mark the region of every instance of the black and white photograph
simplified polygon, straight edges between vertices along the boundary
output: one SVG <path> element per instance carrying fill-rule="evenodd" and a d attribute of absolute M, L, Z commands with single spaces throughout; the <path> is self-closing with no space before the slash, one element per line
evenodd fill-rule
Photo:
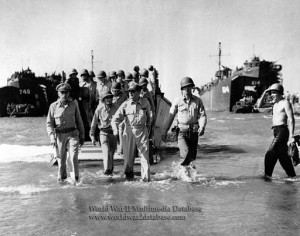
<path fill-rule="evenodd" d="M 0 210 L 0 231 L 2 235 L 89 236 L 108 235 L 152 236 L 173 235 L 235 235 L 277 235 L 300 236 L 300 171 L 299 167 L 300 125 L 300 80 L 298 76 L 300 57 L 300 0 L 92 0 L 0 0 Z"/>

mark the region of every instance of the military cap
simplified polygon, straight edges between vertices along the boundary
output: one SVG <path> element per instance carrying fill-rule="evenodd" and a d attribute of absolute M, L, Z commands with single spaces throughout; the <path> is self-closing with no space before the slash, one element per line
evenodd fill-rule
<path fill-rule="evenodd" d="M 129 84 L 128 91 L 136 91 L 136 90 L 140 91 L 141 89 L 140 85 L 138 83 L 131 81 Z"/>
<path fill-rule="evenodd" d="M 111 91 L 108 90 L 104 92 L 102 96 L 102 99 L 100 100 L 104 101 L 104 98 L 109 97 L 113 97 L 113 93 L 112 95 Z"/>
<path fill-rule="evenodd" d="M 118 74 L 114 71 L 112 71 L 110 72 L 108 77 L 111 78 L 112 77 L 116 77 L 117 75 Z"/>
<path fill-rule="evenodd" d="M 97 74 L 98 79 L 99 78 L 106 78 L 106 72 L 102 70 Z"/>
<path fill-rule="evenodd" d="M 81 75 L 85 75 L 89 76 L 89 74 L 87 70 L 85 69 L 83 69 L 80 75 L 83 76 Z"/>
<path fill-rule="evenodd" d="M 57 85 L 56 90 L 59 91 L 71 91 L 71 88 L 69 84 L 65 83 L 59 83 L 61 84 Z"/>
<path fill-rule="evenodd" d="M 117 75 L 120 75 L 125 76 L 125 74 L 123 70 L 118 70 L 117 73 Z"/>
<path fill-rule="evenodd" d="M 91 70 L 90 69 L 89 74 L 93 79 L 95 76 L 95 75 L 93 71 Z"/>
<path fill-rule="evenodd" d="M 74 68 L 70 71 L 69 76 L 73 74 L 76 74 L 77 76 L 78 73 L 76 69 Z"/>
<path fill-rule="evenodd" d="M 120 90 L 121 90 L 121 84 L 118 82 L 113 82 L 112 85 L 111 89 Z"/>
<path fill-rule="evenodd" d="M 129 81 L 133 80 L 133 75 L 132 74 L 128 72 L 127 74 L 126 72 L 125 81 Z"/>

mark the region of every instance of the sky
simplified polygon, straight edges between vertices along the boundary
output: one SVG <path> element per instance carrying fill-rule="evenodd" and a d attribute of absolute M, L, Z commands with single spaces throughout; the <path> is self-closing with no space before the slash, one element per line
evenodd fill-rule
<path fill-rule="evenodd" d="M 39 76 L 49 73 L 64 71 L 68 73 L 72 68 L 76 68 L 79 72 L 83 69 L 91 69 L 91 50 L 94 55 L 94 70 L 96 74 L 101 70 L 109 71 L 122 69 L 126 72 L 132 72 L 134 66 L 138 65 L 142 68 L 148 68 L 151 64 L 158 70 L 161 89 L 171 101 L 180 94 L 180 80 L 187 75 L 192 78 L 197 86 L 207 83 L 213 78 L 218 67 L 218 43 L 222 43 L 222 65 L 232 68 L 241 67 L 246 60 L 250 60 L 254 55 L 269 61 L 276 61 L 283 66 L 282 72 L 283 82 L 286 91 L 292 92 L 300 92 L 300 81 L 298 77 L 298 64 L 300 60 L 300 48 L 298 44 L 300 37 L 300 0 L 253 0 L 249 1 L 241 0 L 61 0 L 0 0 L 0 86 L 6 85 L 7 78 L 16 71 L 29 67 Z"/>

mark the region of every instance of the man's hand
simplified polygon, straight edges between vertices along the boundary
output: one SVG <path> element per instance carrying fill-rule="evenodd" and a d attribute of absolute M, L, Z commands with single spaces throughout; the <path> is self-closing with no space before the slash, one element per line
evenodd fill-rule
<path fill-rule="evenodd" d="M 84 138 L 80 138 L 79 141 L 79 147 L 81 147 L 84 143 L 85 139 Z"/>
<path fill-rule="evenodd" d="M 50 144 L 54 147 L 56 147 L 56 141 L 54 136 L 52 134 L 50 137 Z"/>
<path fill-rule="evenodd" d="M 96 141 L 94 136 L 91 136 L 91 141 L 94 146 L 96 145 Z"/>
<path fill-rule="evenodd" d="M 199 128 L 198 130 L 198 134 L 199 136 L 203 136 L 205 131 L 205 129 L 203 128 Z"/>
<path fill-rule="evenodd" d="M 118 144 L 120 144 L 119 135 L 118 133 L 114 133 L 114 136 L 117 141 Z"/>
<path fill-rule="evenodd" d="M 163 142 L 167 142 L 167 134 L 162 134 L 161 138 Z"/>

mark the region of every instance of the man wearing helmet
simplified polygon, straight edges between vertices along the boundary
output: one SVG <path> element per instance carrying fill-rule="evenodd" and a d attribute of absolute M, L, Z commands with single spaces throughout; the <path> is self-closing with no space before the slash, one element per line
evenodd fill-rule
<path fill-rule="evenodd" d="M 169 115 L 164 124 L 162 132 L 162 140 L 166 141 L 167 132 L 172 124 L 174 118 L 177 113 L 177 119 L 179 131 L 178 138 L 178 144 L 180 151 L 181 161 L 181 165 L 189 169 L 191 162 L 195 160 L 197 152 L 198 136 L 202 136 L 204 133 L 207 121 L 207 118 L 204 106 L 201 99 L 199 97 L 192 95 L 192 90 L 194 86 L 194 83 L 192 79 L 188 77 L 182 79 L 180 84 L 182 96 L 174 101 L 170 110 Z"/>
<path fill-rule="evenodd" d="M 109 91 L 105 91 L 102 97 L 102 101 L 103 105 L 97 107 L 93 118 L 91 127 L 90 132 L 90 136 L 93 144 L 96 145 L 95 133 L 97 125 L 100 131 L 100 140 L 103 154 L 103 158 L 104 174 L 107 175 L 112 175 L 114 166 L 113 163 L 113 158 L 116 148 L 117 144 L 117 140 L 113 134 L 113 132 L 111 124 L 111 120 L 118 108 L 116 104 L 113 104 L 113 94 Z"/>
<path fill-rule="evenodd" d="M 274 84 L 267 90 L 271 95 L 273 106 L 273 116 L 272 120 L 273 126 L 272 126 L 274 138 L 265 156 L 265 179 L 267 180 L 271 179 L 274 168 L 278 159 L 282 167 L 286 173 L 290 177 L 295 177 L 296 175 L 291 159 L 288 155 L 288 148 L 287 143 L 292 141 L 294 135 L 295 121 L 293 113 L 292 107 L 289 101 L 283 97 L 284 91 L 283 86 L 278 83 Z"/>
<path fill-rule="evenodd" d="M 55 102 L 51 104 L 49 110 L 47 118 L 47 131 L 50 138 L 50 143 L 57 148 L 57 152 L 58 156 L 57 158 L 58 164 L 58 181 L 63 182 L 67 177 L 66 163 L 67 157 L 67 150 L 70 154 L 72 174 L 73 172 L 76 181 L 79 181 L 78 156 L 78 149 L 79 145 L 83 145 L 84 141 L 84 133 L 85 135 L 84 126 L 80 114 L 78 103 L 71 100 L 69 98 L 71 87 L 68 83 L 62 83 L 57 86 L 56 90 L 58 91 L 59 99 Z"/>

